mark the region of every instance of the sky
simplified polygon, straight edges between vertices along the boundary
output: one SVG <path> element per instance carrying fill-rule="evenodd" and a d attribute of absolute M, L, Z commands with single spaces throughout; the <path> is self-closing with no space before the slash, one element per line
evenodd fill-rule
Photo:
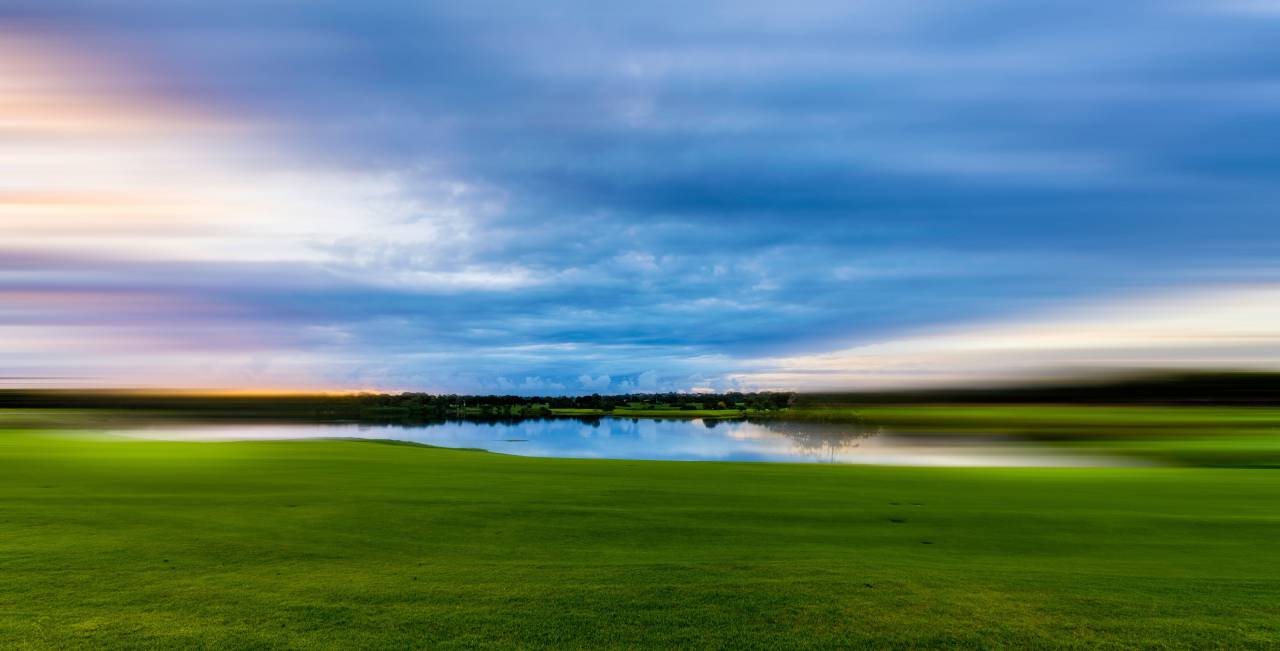
<path fill-rule="evenodd" d="M 346 2 L 0 1 L 0 385 L 409 390 L 533 394 L 848 388 L 970 382 L 1112 368 L 1280 368 L 1280 0 L 848 2 Z"/>

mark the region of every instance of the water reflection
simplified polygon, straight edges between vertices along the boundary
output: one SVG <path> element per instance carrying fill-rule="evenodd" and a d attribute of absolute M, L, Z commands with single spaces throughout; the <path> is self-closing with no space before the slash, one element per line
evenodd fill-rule
<path fill-rule="evenodd" d="M 862 423 L 843 423 L 839 424 L 774 420 L 767 420 L 758 422 L 765 428 L 790 440 L 795 451 L 799 454 L 818 459 L 826 458 L 829 462 L 834 462 L 838 453 L 843 456 L 860 446 L 862 440 L 884 433 L 878 428 L 873 428 Z"/>
<path fill-rule="evenodd" d="M 197 440 L 316 438 L 373 438 L 396 439 L 454 448 L 478 448 L 506 454 L 549 457 L 681 460 L 822 462 L 903 465 L 1097 465 L 1100 459 L 1068 457 L 1041 449 L 999 447 L 950 436 L 942 443 L 919 443 L 920 439 L 906 439 L 864 424 L 760 420 L 661 419 L 581 417 L 514 420 L 452 420 L 413 424 L 260 424 L 226 423 L 146 425 L 114 432 L 133 437 Z"/>

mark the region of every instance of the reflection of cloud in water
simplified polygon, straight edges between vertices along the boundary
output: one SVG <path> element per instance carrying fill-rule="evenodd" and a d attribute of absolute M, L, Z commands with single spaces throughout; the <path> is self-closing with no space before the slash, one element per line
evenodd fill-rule
<path fill-rule="evenodd" d="M 793 449 L 799 454 L 812 457 L 833 460 L 837 453 L 848 451 L 859 446 L 863 440 L 879 434 L 880 430 L 858 422 L 848 423 L 836 423 L 766 420 L 757 422 L 770 432 L 781 435 L 790 440 Z"/>

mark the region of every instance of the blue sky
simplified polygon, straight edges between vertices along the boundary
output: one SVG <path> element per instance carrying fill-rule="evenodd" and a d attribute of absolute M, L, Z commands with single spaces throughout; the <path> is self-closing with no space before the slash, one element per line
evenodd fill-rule
<path fill-rule="evenodd" d="M 627 6 L 593 2 L 90 2 L 36 3 L 0 2 L 0 42 L 7 50 L 11 110 L 0 202 L 10 233 L 0 240 L 0 329 L 0 375 L 119 385 L 260 386 L 539 393 L 711 388 L 798 388 L 876 380 L 856 371 L 866 347 L 964 329 L 1075 322 L 1131 302 L 1170 321 L 1196 310 L 1183 297 L 1272 296 L 1280 255 L 1280 2 L 654 2 Z M 1096 364 L 1229 363 L 1268 358 L 1276 350 L 1269 338 L 1263 349 L 1217 357 L 1178 350 L 1087 360 Z M 966 370 L 917 360 L 885 370 L 884 378 L 964 378 Z M 839 351 L 847 378 L 797 363 Z"/>

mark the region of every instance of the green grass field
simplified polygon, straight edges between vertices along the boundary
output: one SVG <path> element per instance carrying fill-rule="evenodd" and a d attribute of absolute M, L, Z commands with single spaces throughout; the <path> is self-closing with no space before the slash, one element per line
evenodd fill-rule
<path fill-rule="evenodd" d="M 638 647 L 796 648 L 901 647 L 1276 648 L 1280 643 L 1280 473 L 1267 470 L 1184 468 L 1098 469 L 939 469 L 806 465 L 528 459 L 493 454 L 357 441 L 194 443 L 108 441 L 12 431 L 0 432 L 0 648 L 319 648 Z"/>

